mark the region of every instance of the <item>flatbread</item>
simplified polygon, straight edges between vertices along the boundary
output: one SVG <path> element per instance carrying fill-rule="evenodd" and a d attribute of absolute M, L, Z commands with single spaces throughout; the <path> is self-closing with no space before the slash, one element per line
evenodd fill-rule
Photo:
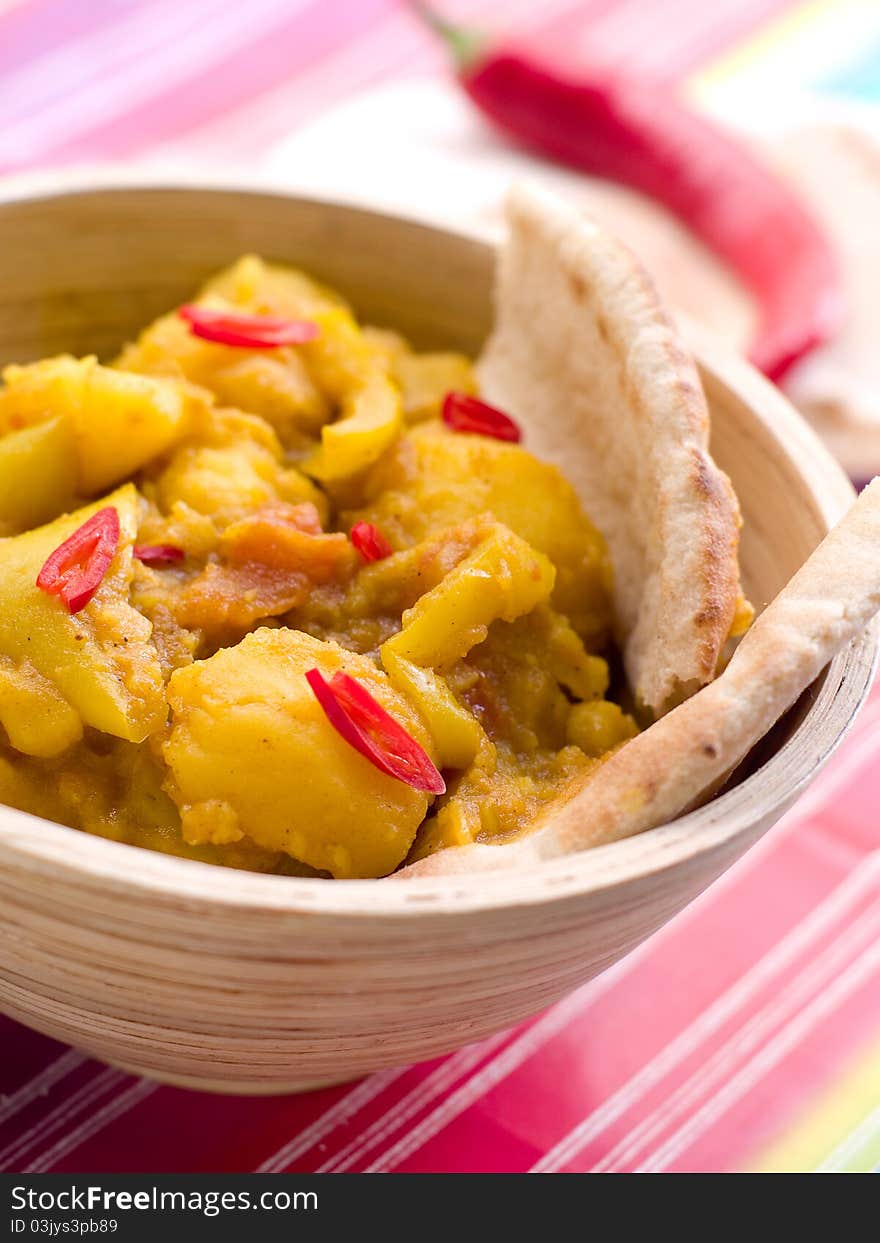
<path fill-rule="evenodd" d="M 506 846 L 474 845 L 445 850 L 405 869 L 398 876 L 435 875 L 528 865 L 546 859 L 622 839 L 665 824 L 704 801 L 809 686 L 831 659 L 866 628 L 880 607 L 880 480 L 876 478 L 747 633 L 724 672 L 714 681 L 621 748 L 589 773 L 568 802 L 550 808 L 527 836 Z"/>
<path fill-rule="evenodd" d="M 737 557 L 739 510 L 731 485 L 708 454 L 709 418 L 696 370 L 646 273 L 627 249 L 563 202 L 533 189 L 518 188 L 508 206 L 509 236 L 500 253 L 496 293 L 496 325 L 478 368 L 486 398 L 512 413 L 524 425 L 526 446 L 538 456 L 557 464 L 576 488 L 587 512 L 606 538 L 614 570 L 613 592 L 619 640 L 629 681 L 640 703 L 658 716 L 711 680 L 733 619 L 739 588 Z"/>

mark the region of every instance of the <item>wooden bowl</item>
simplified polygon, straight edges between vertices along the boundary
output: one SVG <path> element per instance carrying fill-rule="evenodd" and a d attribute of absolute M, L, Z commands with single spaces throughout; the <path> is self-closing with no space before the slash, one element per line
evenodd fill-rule
<path fill-rule="evenodd" d="M 750 773 L 704 808 L 643 836 L 519 872 L 404 882 L 329 882 L 236 872 L 138 850 L 0 807 L 0 1006 L 10 1016 L 111 1063 L 169 1082 L 228 1092 L 286 1092 L 444 1053 L 533 1014 L 619 959 L 699 894 L 786 810 L 843 738 L 869 687 L 878 638 L 873 629 L 840 655 L 763 745 Z M 206 275 L 247 250 L 303 266 L 345 292 L 368 319 L 397 326 L 419 344 L 478 350 L 489 323 L 493 252 L 481 241 L 380 214 L 278 194 L 212 187 L 95 185 L 56 190 L 17 188 L 0 195 L 0 241 L 5 264 L 0 291 L 0 359 L 24 361 L 62 350 L 110 352 L 147 320 L 183 300 Z M 714 453 L 735 483 L 745 517 L 742 552 L 747 588 L 758 605 L 772 598 L 851 502 L 853 492 L 839 469 L 792 408 L 748 367 L 701 344 L 698 351 L 712 412 Z"/>

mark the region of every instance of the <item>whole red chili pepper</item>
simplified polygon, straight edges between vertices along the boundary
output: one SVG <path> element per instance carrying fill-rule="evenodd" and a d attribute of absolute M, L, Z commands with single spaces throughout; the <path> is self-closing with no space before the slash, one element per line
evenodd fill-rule
<path fill-rule="evenodd" d="M 178 313 L 189 325 L 193 335 L 210 342 L 236 347 L 252 349 L 275 348 L 288 345 L 302 344 L 312 340 L 319 334 L 318 325 L 311 321 L 286 319 L 227 311 L 193 304 L 187 304 L 180 307 Z"/>
<path fill-rule="evenodd" d="M 509 442 L 518 443 L 522 438 L 521 429 L 507 414 L 471 395 L 458 392 L 448 392 L 444 398 L 441 411 L 442 420 L 453 431 L 480 435 Z"/>
<path fill-rule="evenodd" d="M 105 507 L 95 513 L 69 536 L 45 561 L 36 580 L 37 587 L 49 594 L 60 596 L 71 615 L 77 613 L 91 600 L 101 583 L 116 551 L 120 535 L 119 512 L 113 507 Z"/>
<path fill-rule="evenodd" d="M 342 671 L 336 672 L 328 682 L 316 667 L 306 672 L 305 677 L 329 722 L 347 743 L 379 770 L 414 789 L 433 794 L 443 794 L 446 788 L 443 778 L 421 745 L 380 705 L 363 685 Z"/>
<path fill-rule="evenodd" d="M 737 273 L 759 304 L 759 320 L 749 357 L 771 379 L 779 380 L 794 362 L 836 334 L 843 320 L 844 302 L 839 264 L 829 241 L 793 191 L 775 173 L 730 134 L 690 108 L 669 89 L 641 78 L 604 70 L 580 79 L 568 78 L 515 49 L 483 51 L 478 36 L 440 19 L 429 5 L 414 2 L 413 7 L 453 49 L 463 87 L 480 110 L 517 142 L 565 165 L 627 185 L 664 204 Z"/>

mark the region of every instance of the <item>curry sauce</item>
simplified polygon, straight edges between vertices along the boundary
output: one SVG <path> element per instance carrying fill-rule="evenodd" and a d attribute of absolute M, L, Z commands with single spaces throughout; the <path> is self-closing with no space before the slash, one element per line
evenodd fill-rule
<path fill-rule="evenodd" d="M 231 866 L 282 873 L 374 878 L 446 845 L 513 837 L 590 766 L 637 731 L 633 719 L 609 698 L 610 568 L 604 543 L 560 471 L 532 456 L 505 415 L 481 404 L 471 363 L 456 353 L 417 353 L 395 332 L 360 325 L 343 299 L 301 273 L 246 257 L 208 283 L 192 305 L 155 321 L 109 365 L 64 356 L 5 370 L 0 408 L 0 801 L 117 841 Z"/>

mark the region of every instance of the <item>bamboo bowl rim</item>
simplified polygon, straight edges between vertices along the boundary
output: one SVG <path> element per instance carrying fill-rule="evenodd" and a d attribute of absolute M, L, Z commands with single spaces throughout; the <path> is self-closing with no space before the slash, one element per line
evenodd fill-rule
<path fill-rule="evenodd" d="M 434 878 L 331 881 L 254 873 L 172 856 L 102 838 L 0 804 L 0 839 L 25 866 L 93 885 L 97 882 L 146 899 L 169 898 L 186 904 L 339 917 L 411 920 L 423 914 L 446 917 L 506 907 L 528 907 L 586 895 L 660 874 L 747 834 L 760 819 L 788 807 L 844 739 L 869 692 L 880 649 L 880 617 L 832 661 L 814 686 L 815 696 L 789 738 L 758 769 L 702 807 L 643 834 L 529 867 Z M 810 428 L 782 396 L 747 363 L 721 347 L 697 327 L 688 324 L 686 333 L 703 377 L 725 386 L 755 413 L 760 409 L 795 473 L 800 476 L 829 527 L 851 504 L 854 493 L 849 481 Z M 327 196 L 299 194 L 274 180 L 256 177 L 246 183 L 212 172 L 185 173 L 91 168 L 71 172 L 13 176 L 0 182 L 0 205 L 95 193 L 140 190 L 266 194 L 411 224 L 491 249 L 493 245 L 475 230 L 445 229 L 407 215 L 376 211 Z"/>

